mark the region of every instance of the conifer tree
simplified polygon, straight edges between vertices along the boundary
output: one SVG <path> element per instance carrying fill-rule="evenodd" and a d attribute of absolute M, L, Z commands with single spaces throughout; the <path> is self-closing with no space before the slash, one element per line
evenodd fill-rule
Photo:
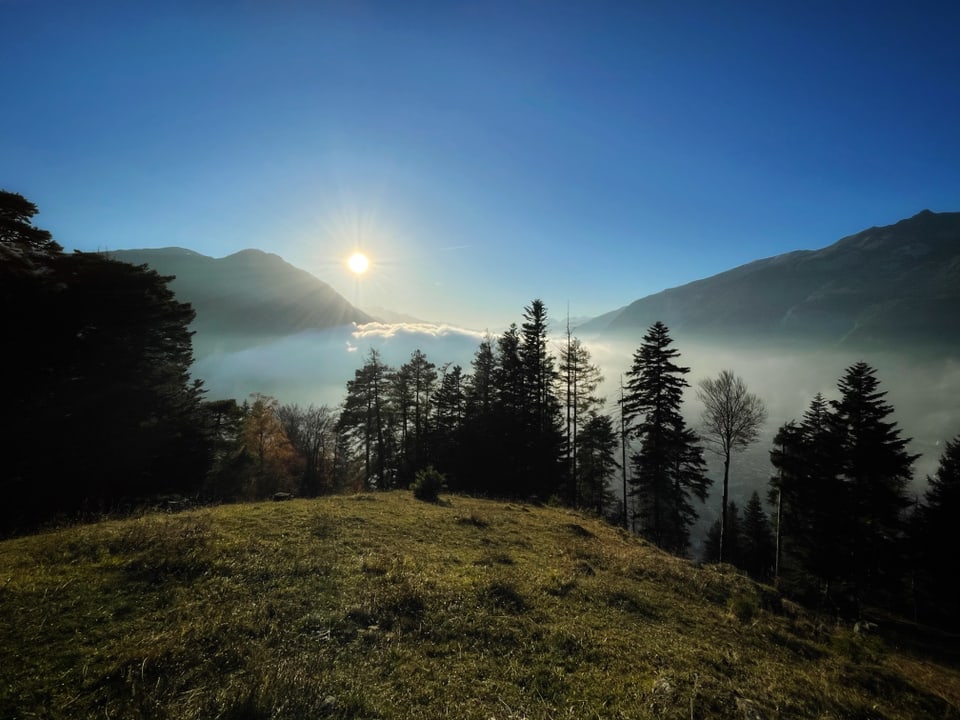
<path fill-rule="evenodd" d="M 778 533 L 781 551 L 781 569 L 786 587 L 798 594 L 808 596 L 812 602 L 835 605 L 852 570 L 853 560 L 849 540 L 852 530 L 849 487 L 841 478 L 842 452 L 833 424 L 831 405 L 819 392 L 811 402 L 800 423 L 791 422 L 781 428 L 774 440 L 771 461 L 778 472 L 771 480 L 771 500 L 780 506 Z"/>
<path fill-rule="evenodd" d="M 339 429 L 347 434 L 355 448 L 359 448 L 363 456 L 365 486 L 381 489 L 393 486 L 395 472 L 391 418 L 393 411 L 387 392 L 391 369 L 382 361 L 378 351 L 371 348 L 363 366 L 355 371 L 355 378 L 347 382 L 347 394 L 340 414 Z"/>
<path fill-rule="evenodd" d="M 828 421 L 840 454 L 840 474 L 847 488 L 849 505 L 848 530 L 849 554 L 851 558 L 850 578 L 855 599 L 859 602 L 868 596 L 875 602 L 878 592 L 893 593 L 902 575 L 904 512 L 910 503 L 905 491 L 912 477 L 912 465 L 917 456 L 905 451 L 909 439 L 902 438 L 896 423 L 888 420 L 894 409 L 883 400 L 887 393 L 880 390 L 875 369 L 863 361 L 848 368 L 838 385 L 842 397 L 832 402 Z"/>
<path fill-rule="evenodd" d="M 496 441 L 498 435 L 497 388 L 495 380 L 498 371 L 493 339 L 488 335 L 482 339 L 471 363 L 471 371 L 464 379 L 464 419 L 460 434 L 460 458 L 459 469 L 450 480 L 451 486 L 459 489 L 483 492 L 492 490 L 490 479 L 492 469 L 498 465 L 499 448 Z"/>
<path fill-rule="evenodd" d="M 935 476 L 928 478 L 928 488 L 911 524 L 912 544 L 916 566 L 917 586 L 915 593 L 922 620 L 953 629 L 960 627 L 960 596 L 956 593 L 957 574 L 960 569 L 956 553 L 956 526 L 960 511 L 960 435 L 945 444 Z"/>
<path fill-rule="evenodd" d="M 754 490 L 745 509 L 741 525 L 741 567 L 753 577 L 759 580 L 766 580 L 772 576 L 775 548 L 769 520 L 764 510 L 758 492 Z"/>
<path fill-rule="evenodd" d="M 616 497 L 611 489 L 610 482 L 619 466 L 616 458 L 619 447 L 619 436 L 609 416 L 592 411 L 588 416 L 577 436 L 579 465 L 577 469 L 578 496 L 580 506 L 588 509 L 599 516 L 603 516 Z"/>
<path fill-rule="evenodd" d="M 521 487 L 525 494 L 545 499 L 559 492 L 562 485 L 562 467 L 560 463 L 563 443 L 561 424 L 561 405 L 555 391 L 558 376 L 554 357 L 550 354 L 547 341 L 548 327 L 547 308 L 541 299 L 535 299 L 524 310 L 519 356 L 523 380 L 522 420 L 524 447 L 521 465 L 523 472 Z"/>
<path fill-rule="evenodd" d="M 445 364 L 440 373 L 440 380 L 432 398 L 433 409 L 429 432 L 431 464 L 449 478 L 454 477 L 453 488 L 459 488 L 458 476 L 461 436 L 465 412 L 465 399 L 463 370 L 460 365 Z"/>
<path fill-rule="evenodd" d="M 704 501 L 710 483 L 705 474 L 705 466 L 695 433 L 688 429 L 680 412 L 683 390 L 690 386 L 683 377 L 690 369 L 676 364 L 679 352 L 673 347 L 668 328 L 658 321 L 648 330 L 643 343 L 634 355 L 623 403 L 630 427 L 630 437 L 640 445 L 631 457 L 633 470 L 630 482 L 641 533 L 657 545 L 681 554 L 686 551 L 689 541 L 689 528 L 696 516 L 691 501 L 692 496 Z"/>
<path fill-rule="evenodd" d="M 399 447 L 398 467 L 401 485 L 407 485 L 412 481 L 415 471 L 428 464 L 426 442 L 431 397 L 434 391 L 437 378 L 436 367 L 421 350 L 417 349 L 412 354 L 410 360 L 390 375 L 391 403 L 397 415 L 396 422 L 399 433 L 398 445 Z"/>
<path fill-rule="evenodd" d="M 571 480 L 568 501 L 572 506 L 578 506 L 580 502 L 579 491 L 581 484 L 578 462 L 579 445 L 578 440 L 578 432 L 587 420 L 604 401 L 594 394 L 603 378 L 598 367 L 592 364 L 589 351 L 580 340 L 572 335 L 568 324 L 566 342 L 560 353 L 559 371 L 564 397 L 565 423 L 565 445 L 567 453 L 567 473 Z"/>

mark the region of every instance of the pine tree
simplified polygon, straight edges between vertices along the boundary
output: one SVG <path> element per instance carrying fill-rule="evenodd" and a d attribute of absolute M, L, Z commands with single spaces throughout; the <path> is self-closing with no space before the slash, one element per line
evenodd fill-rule
<path fill-rule="evenodd" d="M 781 568 L 786 587 L 796 594 L 807 596 L 814 602 L 835 605 L 840 599 L 844 584 L 852 571 L 853 562 L 849 539 L 852 531 L 849 488 L 841 477 L 842 454 L 833 424 L 830 405 L 823 395 L 818 393 L 811 402 L 800 423 L 791 422 L 781 428 L 775 439 L 771 459 L 779 474 L 771 479 L 771 501 L 780 505 L 780 526 Z"/>
<path fill-rule="evenodd" d="M 571 482 L 567 500 L 573 506 L 580 506 L 579 489 L 581 485 L 580 472 L 578 465 L 578 432 L 589 416 L 604 402 L 594 394 L 604 378 L 598 368 L 590 362 L 590 353 L 580 340 L 572 335 L 568 323 L 566 343 L 561 352 L 559 370 L 564 396 L 565 424 L 565 444 L 567 452 L 567 472 Z"/>
<path fill-rule="evenodd" d="M 956 552 L 956 525 L 960 512 L 960 435 L 946 443 L 935 475 L 928 478 L 928 488 L 911 524 L 911 538 L 917 577 L 915 594 L 922 620 L 953 629 L 960 628 L 960 596 L 957 592 L 957 576 L 960 569 Z"/>
<path fill-rule="evenodd" d="M 394 409 L 388 396 L 388 380 L 391 375 L 391 369 L 383 363 L 377 350 L 371 349 L 363 366 L 355 371 L 355 378 L 347 382 L 347 394 L 343 404 L 338 426 L 339 430 L 346 433 L 351 440 L 353 447 L 362 451 L 365 483 L 368 488 L 382 489 L 392 487 L 395 481 L 394 444 L 392 436 Z"/>
<path fill-rule="evenodd" d="M 413 352 L 409 361 L 400 367 L 398 371 L 390 375 L 391 403 L 397 414 L 396 422 L 399 430 L 399 452 L 398 463 L 399 481 L 401 485 L 408 485 L 412 480 L 415 472 L 428 463 L 426 445 L 427 429 L 429 417 L 430 400 L 435 388 L 437 377 L 436 367 L 420 349 Z"/>
<path fill-rule="evenodd" d="M 523 379 L 522 424 L 522 436 L 525 442 L 521 463 L 523 474 L 521 487 L 526 495 L 546 499 L 558 493 L 562 485 L 563 468 L 560 463 L 563 444 L 560 403 L 555 391 L 558 376 L 554 357 L 549 353 L 547 341 L 548 327 L 547 308 L 541 300 L 535 299 L 524 310 L 519 356 Z"/>
<path fill-rule="evenodd" d="M 579 463 L 577 477 L 579 502 L 581 507 L 587 508 L 602 517 L 616 498 L 610 487 L 610 482 L 619 466 L 616 459 L 619 448 L 619 436 L 610 417 L 593 411 L 587 418 L 577 436 L 578 453 Z"/>
<path fill-rule="evenodd" d="M 488 492 L 494 489 L 490 481 L 491 469 L 497 466 L 499 449 L 497 442 L 498 431 L 497 390 L 495 379 L 497 372 L 497 360 L 494 350 L 494 340 L 488 335 L 483 338 L 471 362 L 471 373 L 464 378 L 464 419 L 460 434 L 460 448 L 459 467 L 450 484 L 457 489 L 478 492 Z"/>
<path fill-rule="evenodd" d="M 759 580 L 766 580 L 772 576 L 775 550 L 774 541 L 769 521 L 762 504 L 758 492 L 754 491 L 745 509 L 741 526 L 742 530 L 741 543 L 741 567 L 753 577 Z"/>
<path fill-rule="evenodd" d="M 658 321 L 649 329 L 640 348 L 635 352 L 623 403 L 630 427 L 630 437 L 639 443 L 639 447 L 631 456 L 633 471 L 630 483 L 642 534 L 656 544 L 677 553 L 685 553 L 689 540 L 688 529 L 695 518 L 691 497 L 704 500 L 709 486 L 702 455 L 695 433 L 688 429 L 680 412 L 683 390 L 690 386 L 683 377 L 690 369 L 676 364 L 679 353 L 671 344 L 668 328 Z"/>
<path fill-rule="evenodd" d="M 863 361 L 850 366 L 838 384 L 842 398 L 831 403 L 832 411 L 828 421 L 841 456 L 840 473 L 848 490 L 849 506 L 848 520 L 850 557 L 853 561 L 849 572 L 855 598 L 858 602 L 868 598 L 875 603 L 878 593 L 893 593 L 902 575 L 904 511 L 911 504 L 905 493 L 912 476 L 912 465 L 917 456 L 905 451 L 909 440 L 901 437 L 896 423 L 888 420 L 894 409 L 884 401 L 885 392 L 880 391 L 875 369 Z"/>
<path fill-rule="evenodd" d="M 465 412 L 465 399 L 463 371 L 461 366 L 445 364 L 440 372 L 440 380 L 432 398 L 433 411 L 429 434 L 430 440 L 430 463 L 449 478 L 454 477 L 452 487 L 459 488 L 458 476 L 461 435 Z"/>

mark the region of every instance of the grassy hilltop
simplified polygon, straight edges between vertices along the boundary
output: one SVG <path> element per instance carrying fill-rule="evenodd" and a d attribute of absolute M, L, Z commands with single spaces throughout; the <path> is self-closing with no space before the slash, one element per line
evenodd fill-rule
<path fill-rule="evenodd" d="M 450 496 L 441 504 L 418 503 L 407 492 L 237 505 L 78 526 L 0 543 L 0 717 L 201 718 L 603 718 L 960 718 L 960 670 L 816 618 L 728 568 L 696 567 L 603 523 L 562 510 Z"/>

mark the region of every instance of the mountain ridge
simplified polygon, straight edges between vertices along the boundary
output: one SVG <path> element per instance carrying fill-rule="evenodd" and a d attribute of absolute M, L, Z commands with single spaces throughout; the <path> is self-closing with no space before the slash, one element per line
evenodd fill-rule
<path fill-rule="evenodd" d="M 818 250 L 798 250 L 754 261 L 708 277 L 650 295 L 578 326 L 578 331 L 592 333 L 621 333 L 644 328 L 660 319 L 677 332 L 708 337 L 751 337 L 777 341 L 818 341 L 833 345 L 884 346 L 896 341 L 916 341 L 925 344 L 956 347 L 949 339 L 960 327 L 960 212 L 936 213 L 926 210 L 892 225 L 868 228 Z"/>
<path fill-rule="evenodd" d="M 306 331 L 372 321 L 370 316 L 350 303 L 325 282 L 310 273 L 287 262 L 279 255 L 252 248 L 239 251 L 221 258 L 216 258 L 182 247 L 118 250 L 109 255 L 124 262 L 147 265 L 162 275 L 173 277 L 170 286 L 180 300 L 191 303 L 198 314 L 193 324 L 196 355 L 200 356 L 223 350 L 235 350 Z"/>

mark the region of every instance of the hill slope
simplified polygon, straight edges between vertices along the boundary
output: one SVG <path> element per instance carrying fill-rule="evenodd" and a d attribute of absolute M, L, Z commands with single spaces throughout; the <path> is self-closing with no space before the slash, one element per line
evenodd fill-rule
<path fill-rule="evenodd" d="M 714 338 L 758 338 L 773 342 L 814 342 L 870 349 L 910 343 L 957 350 L 960 343 L 960 213 L 934 213 L 927 211 L 889 226 L 869 229 L 843 239 L 818 251 L 798 251 L 757 261 L 708 278 L 642 298 L 625 307 L 599 317 L 577 328 L 582 332 L 641 332 L 658 319 L 682 334 Z"/>
<path fill-rule="evenodd" d="M 279 256 L 258 250 L 245 250 L 223 258 L 213 258 L 182 248 L 115 250 L 110 256 L 132 264 L 146 264 L 163 275 L 176 276 L 171 286 L 179 299 L 192 304 L 198 314 L 192 328 L 196 330 L 195 351 L 198 357 L 217 349 L 236 349 L 309 330 L 371 321 L 370 316 L 354 307 L 328 285 L 311 274 L 286 262 Z"/>
<path fill-rule="evenodd" d="M 438 506 L 415 502 L 407 492 L 214 508 L 83 526 L 0 543 L 0 600 L 6 620 L 0 628 L 0 717 L 299 718 L 663 718 L 960 717 L 960 671 L 887 647 L 877 638 L 822 624 L 739 575 L 673 558 L 612 527 L 565 511 L 455 497 Z"/>

